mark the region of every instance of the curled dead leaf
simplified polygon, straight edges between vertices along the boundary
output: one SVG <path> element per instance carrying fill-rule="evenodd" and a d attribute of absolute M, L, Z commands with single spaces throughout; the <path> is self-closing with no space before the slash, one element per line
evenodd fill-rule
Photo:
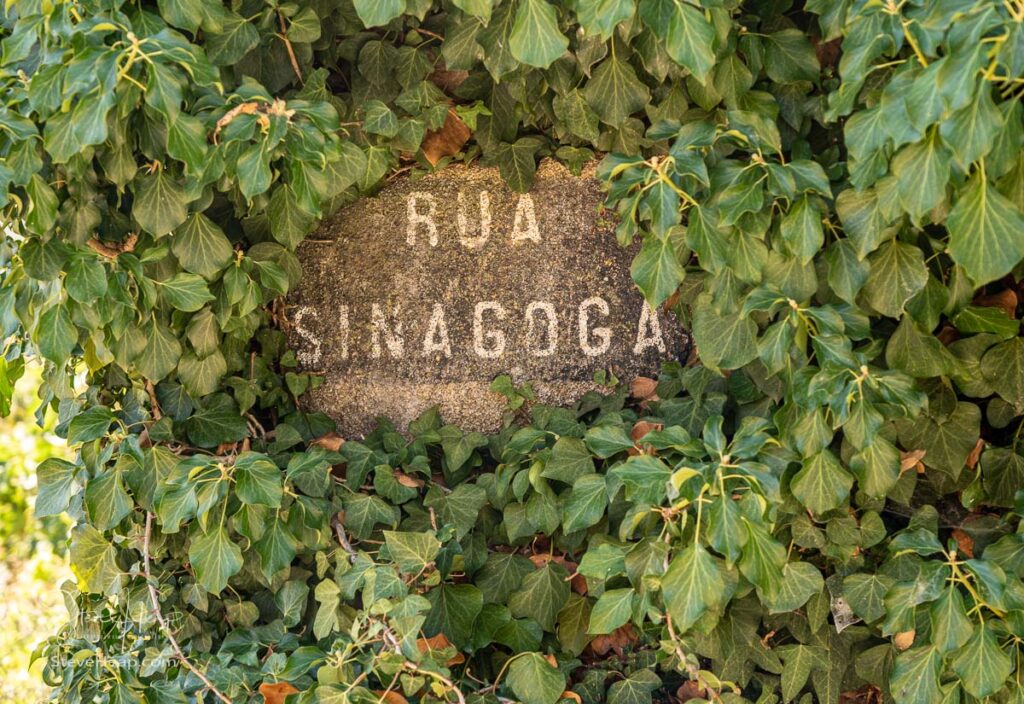
<path fill-rule="evenodd" d="M 258 688 L 259 693 L 263 696 L 265 704 L 283 704 L 289 695 L 299 693 L 299 690 L 289 683 L 285 682 L 272 683 L 264 682 Z"/>
<path fill-rule="evenodd" d="M 1011 318 L 1015 318 L 1017 309 L 1019 302 L 1016 292 L 1011 289 L 1006 289 L 997 293 L 978 297 L 973 301 L 976 306 L 1000 308 Z"/>
<path fill-rule="evenodd" d="M 978 438 L 974 447 L 968 456 L 966 462 L 966 466 L 970 469 L 975 469 L 980 458 L 980 456 L 985 446 L 985 442 L 982 438 Z"/>
<path fill-rule="evenodd" d="M 647 377 L 637 377 L 631 383 L 631 396 L 643 402 L 657 400 L 656 390 L 657 386 L 657 381 Z"/>
<path fill-rule="evenodd" d="M 440 129 L 428 132 L 423 141 L 421 147 L 424 156 L 432 166 L 437 164 L 442 158 L 457 154 L 464 146 L 473 133 L 452 108 L 448 110 L 445 122 Z"/>
<path fill-rule="evenodd" d="M 326 450 L 335 452 L 339 451 L 345 441 L 343 438 L 336 433 L 330 432 L 312 441 L 311 445 L 322 448 Z"/>
<path fill-rule="evenodd" d="M 684 702 L 694 699 L 707 699 L 708 691 L 695 680 L 688 680 L 679 686 L 676 692 L 676 697 L 679 701 Z"/>
<path fill-rule="evenodd" d="M 970 558 L 974 558 L 974 541 L 971 536 L 960 528 L 955 528 L 951 534 L 957 544 L 959 553 Z"/>
<path fill-rule="evenodd" d="M 469 76 L 469 72 L 465 70 L 451 70 L 442 67 L 436 69 L 429 75 L 428 79 L 446 93 L 452 96 L 455 92 Z"/>
<path fill-rule="evenodd" d="M 663 424 L 644 421 L 638 421 L 633 427 L 631 431 L 631 438 L 634 442 L 638 442 L 650 432 L 661 430 L 663 428 Z"/>
<path fill-rule="evenodd" d="M 417 647 L 421 653 L 426 653 L 433 650 L 443 650 L 455 647 L 442 632 L 430 638 L 421 638 L 417 640 Z M 466 659 L 462 653 L 456 652 L 445 664 L 449 666 L 464 663 Z"/>
<path fill-rule="evenodd" d="M 578 694 L 570 690 L 566 690 L 560 695 L 560 699 L 569 699 L 576 702 L 578 704 L 582 704 L 582 697 Z"/>
<path fill-rule="evenodd" d="M 400 693 L 393 690 L 373 690 L 373 694 L 377 695 L 381 700 L 387 704 L 408 704 L 408 700 L 402 695 Z"/>
<path fill-rule="evenodd" d="M 916 633 L 914 629 L 896 633 L 893 637 L 893 644 L 900 650 L 906 650 L 912 646 L 914 642 Z"/>
<path fill-rule="evenodd" d="M 422 488 L 425 484 L 423 480 L 415 477 L 413 477 L 400 471 L 395 471 L 394 476 L 398 483 L 409 488 Z"/>
<path fill-rule="evenodd" d="M 924 468 L 921 461 L 926 455 L 926 451 L 920 449 L 907 452 L 901 451 L 900 456 L 900 472 L 901 474 L 913 468 L 919 473 L 924 473 Z"/>
<path fill-rule="evenodd" d="M 614 651 L 618 656 L 622 657 L 624 648 L 629 646 L 637 642 L 638 638 L 637 634 L 632 624 L 628 623 L 609 634 L 596 636 L 589 644 L 588 646 L 593 653 L 598 656 L 604 656 L 610 651 Z"/>

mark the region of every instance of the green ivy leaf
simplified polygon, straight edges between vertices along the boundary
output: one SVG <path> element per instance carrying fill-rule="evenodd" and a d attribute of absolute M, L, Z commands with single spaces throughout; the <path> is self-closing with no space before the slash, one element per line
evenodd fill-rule
<path fill-rule="evenodd" d="M 415 575 L 421 573 L 437 556 L 441 548 L 441 542 L 431 533 L 420 533 L 384 531 L 385 542 L 391 557 L 397 564 L 402 572 Z"/>
<path fill-rule="evenodd" d="M 965 691 L 971 695 L 980 699 L 994 694 L 1004 687 L 1013 670 L 1013 664 L 1009 655 L 1000 647 L 996 636 L 988 623 L 982 623 L 971 637 L 957 653 L 952 661 L 952 668 L 960 678 Z"/>
<path fill-rule="evenodd" d="M 594 605 L 591 612 L 588 633 L 595 635 L 611 633 L 628 622 L 632 616 L 637 597 L 635 590 L 631 588 L 606 590 Z"/>
<path fill-rule="evenodd" d="M 353 0 L 357 14 L 367 28 L 385 25 L 392 20 L 406 12 L 406 0 Z"/>
<path fill-rule="evenodd" d="M 717 564 L 704 547 L 698 544 L 690 546 L 674 557 L 662 579 L 662 588 L 666 608 L 678 632 L 685 633 L 706 613 L 720 603 L 725 588 L 725 584 Z"/>
<path fill-rule="evenodd" d="M 192 538 L 188 551 L 188 557 L 199 583 L 210 593 L 219 594 L 227 585 L 229 579 L 241 570 L 243 562 L 240 548 L 230 538 L 226 529 L 222 526 L 214 526 L 207 532 L 200 532 Z"/>
<path fill-rule="evenodd" d="M 563 607 L 568 599 L 570 588 L 567 581 L 568 573 L 561 565 L 550 562 L 542 567 L 525 576 L 519 588 L 509 598 L 508 606 L 513 616 L 518 618 L 523 617 L 531 618 L 540 624 L 545 631 L 553 631 L 558 613 Z"/>
<path fill-rule="evenodd" d="M 546 0 L 520 0 L 511 33 L 509 47 L 514 57 L 521 62 L 531 66 L 547 68 L 568 49 L 568 39 L 559 29 L 556 9 Z"/>
<path fill-rule="evenodd" d="M 1024 257 L 1024 217 L 1016 206 L 991 186 L 982 172 L 976 172 L 961 193 L 947 219 L 947 227 L 950 233 L 949 252 L 955 262 L 964 267 L 969 277 L 979 286 L 1004 276 Z"/>
<path fill-rule="evenodd" d="M 792 478 L 790 486 L 793 495 L 803 505 L 815 514 L 820 514 L 840 506 L 849 495 L 853 482 L 853 477 L 843 467 L 835 456 L 829 450 L 825 449 L 804 460 L 802 469 Z"/>
<path fill-rule="evenodd" d="M 560 698 L 566 684 L 565 675 L 558 669 L 550 664 L 539 652 L 528 652 L 515 656 L 510 663 L 508 673 L 508 683 L 515 695 L 525 704 L 555 704 Z"/>
<path fill-rule="evenodd" d="M 274 508 L 280 507 L 283 494 L 282 472 L 267 455 L 253 452 L 245 452 L 240 455 L 235 463 L 235 493 L 241 502 L 252 505 L 265 505 Z"/>

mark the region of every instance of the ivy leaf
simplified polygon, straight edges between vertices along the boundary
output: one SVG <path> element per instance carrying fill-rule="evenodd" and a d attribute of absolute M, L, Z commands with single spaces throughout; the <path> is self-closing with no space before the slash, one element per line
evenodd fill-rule
<path fill-rule="evenodd" d="M 540 476 L 572 485 L 582 476 L 594 473 L 595 469 L 594 462 L 583 441 L 577 438 L 569 437 L 561 437 L 556 442 L 552 449 L 550 458 L 545 464 Z"/>
<path fill-rule="evenodd" d="M 950 174 L 950 155 L 937 130 L 931 130 L 926 138 L 919 142 L 905 147 L 894 157 L 892 164 L 892 169 L 897 178 L 900 200 L 905 209 L 916 222 L 943 201 Z"/>
<path fill-rule="evenodd" d="M 562 509 L 562 523 L 564 532 L 569 533 L 588 528 L 598 523 L 603 517 L 608 503 L 606 482 L 603 476 L 593 474 L 589 474 L 580 477 L 574 482 L 572 490 Z"/>
<path fill-rule="evenodd" d="M 907 302 L 924 287 L 928 279 L 928 272 L 921 249 L 894 239 L 883 245 L 869 257 L 870 271 L 863 290 L 865 298 L 872 307 L 883 315 L 894 318 L 900 317 Z"/>
<path fill-rule="evenodd" d="M 210 33 L 205 43 L 206 54 L 210 61 L 217 66 L 231 66 L 239 61 L 260 43 L 259 33 L 255 25 L 237 14 L 229 11 L 225 12 L 219 31 Z"/>
<path fill-rule="evenodd" d="M 584 89 L 584 94 L 590 106 L 604 123 L 615 128 L 621 127 L 630 115 L 643 109 L 650 100 L 650 91 L 644 83 L 640 81 L 631 65 L 613 55 L 599 65 Z"/>
<path fill-rule="evenodd" d="M 591 612 L 588 633 L 595 635 L 611 633 L 628 622 L 632 615 L 637 596 L 635 590 L 631 588 L 606 590 L 594 605 Z"/>
<path fill-rule="evenodd" d="M 631 275 L 651 307 L 656 309 L 677 290 L 686 273 L 681 254 L 686 251 L 683 233 L 671 232 L 661 237 L 653 236 L 645 238 L 643 245 L 631 264 Z"/>
<path fill-rule="evenodd" d="M 757 326 L 748 316 L 733 312 L 719 314 L 709 304 L 698 304 L 693 323 L 693 333 L 702 361 L 712 367 L 722 369 L 737 369 L 747 364 L 757 357 L 758 352 L 755 340 Z"/>
<path fill-rule="evenodd" d="M 269 522 L 267 529 L 261 538 L 253 544 L 260 558 L 260 568 L 267 580 L 271 580 L 276 574 L 291 564 L 301 543 L 291 532 L 284 520 L 274 520 Z"/>
<path fill-rule="evenodd" d="M 974 625 L 971 619 L 967 616 L 963 598 L 958 588 L 953 585 L 943 590 L 942 596 L 931 605 L 929 612 L 932 630 L 931 635 L 931 640 L 935 647 L 942 653 L 949 653 L 962 647 L 970 638 L 974 629 Z"/>
<path fill-rule="evenodd" d="M 787 29 L 767 35 L 764 39 L 764 63 L 766 72 L 771 79 L 779 83 L 798 81 L 817 81 L 820 73 L 820 66 L 813 46 L 805 33 L 796 29 Z"/>
<path fill-rule="evenodd" d="M 664 43 L 665 49 L 673 61 L 688 69 L 703 85 L 714 63 L 714 51 L 715 33 L 714 28 L 703 12 L 681 0 L 643 0 L 640 7 L 640 13 L 645 22 Z"/>
<path fill-rule="evenodd" d="M 790 487 L 794 497 L 815 514 L 820 514 L 840 506 L 849 495 L 854 479 L 842 466 L 839 461 L 828 449 L 824 449 L 803 461 L 803 468 L 792 478 Z"/>
<path fill-rule="evenodd" d="M 406 0 L 353 0 L 357 14 L 367 28 L 385 25 L 406 11 Z"/>
<path fill-rule="evenodd" d="M 1017 207 L 989 184 L 983 173 L 977 171 L 971 178 L 948 216 L 947 225 L 950 234 L 949 251 L 954 261 L 963 267 L 977 287 L 1004 276 L 1024 257 L 1024 219 Z"/>
<path fill-rule="evenodd" d="M 952 668 L 960 678 L 966 692 L 979 699 L 984 698 L 996 693 L 1004 687 L 1013 670 L 1013 664 L 1009 655 L 1000 646 L 990 624 L 986 622 L 979 625 L 973 636 L 967 641 L 952 660 Z"/>
<path fill-rule="evenodd" d="M 85 503 L 91 524 L 99 530 L 104 531 L 109 530 L 115 526 L 130 513 L 134 505 L 124 485 L 121 471 L 112 470 L 92 479 L 87 483 L 85 491 Z"/>
<path fill-rule="evenodd" d="M 116 548 L 104 537 L 103 533 L 87 523 L 78 526 L 72 531 L 70 551 L 70 559 L 71 567 L 78 580 L 80 588 L 87 593 L 101 593 L 109 591 L 122 574 L 116 562 L 117 553 Z"/>
<path fill-rule="evenodd" d="M 233 251 L 230 242 L 219 227 L 203 214 L 198 212 L 190 215 L 184 223 L 175 231 L 171 246 L 173 253 L 185 270 L 199 275 L 210 280 L 231 261 Z"/>
<path fill-rule="evenodd" d="M 138 357 L 135 361 L 139 371 L 152 381 L 160 381 L 174 370 L 181 355 L 181 345 L 177 338 L 169 328 L 154 321 L 151 325 L 147 337 L 147 343 Z"/>
<path fill-rule="evenodd" d="M 942 670 L 942 656 L 932 645 L 910 649 L 897 656 L 890 681 L 890 688 L 894 697 L 899 701 L 914 704 L 928 704 L 941 701 L 939 676 Z"/>
<path fill-rule="evenodd" d="M 502 144 L 499 148 L 495 157 L 498 164 L 500 173 L 512 190 L 522 193 L 528 192 L 533 184 L 536 167 L 536 154 L 542 145 L 541 141 L 534 137 L 524 137 L 511 144 Z"/>
<path fill-rule="evenodd" d="M 824 241 L 824 234 L 822 224 L 822 213 L 814 201 L 805 196 L 796 201 L 782 220 L 780 226 L 780 232 L 793 254 L 799 258 L 805 264 L 811 260 L 821 247 Z"/>
<path fill-rule="evenodd" d="M 764 602 L 769 608 L 770 613 L 781 613 L 793 611 L 803 606 L 814 595 L 820 593 L 824 586 L 824 580 L 819 570 L 810 563 L 801 561 L 788 562 L 783 566 L 782 579 L 777 588 L 764 593 Z"/>
<path fill-rule="evenodd" d="M 178 366 L 178 376 L 188 393 L 195 397 L 200 397 L 215 392 L 219 387 L 219 383 L 227 372 L 227 363 L 223 355 L 219 350 L 215 351 L 205 356 L 200 356 L 192 352 L 187 352 L 180 358 Z"/>
<path fill-rule="evenodd" d="M 135 220 L 144 230 L 157 237 L 169 234 L 186 220 L 188 199 L 183 186 L 163 169 L 158 169 L 153 174 L 140 176 L 136 181 L 134 188 L 134 200 L 132 208 L 132 214 Z"/>
<path fill-rule="evenodd" d="M 843 592 L 843 597 L 857 616 L 869 623 L 873 622 L 885 615 L 886 611 L 884 600 L 885 595 L 896 581 L 888 575 L 880 574 L 856 573 L 843 578 L 842 584 Z"/>
<path fill-rule="evenodd" d="M 525 576 L 519 589 L 510 596 L 508 606 L 513 616 L 519 618 L 523 617 L 532 618 L 546 631 L 553 631 L 557 615 L 568 599 L 570 588 L 566 580 L 570 574 L 560 565 L 550 562 L 542 567 Z"/>
<path fill-rule="evenodd" d="M 252 505 L 265 505 L 274 508 L 280 507 L 283 494 L 282 474 L 275 462 L 265 455 L 253 452 L 245 452 L 239 456 L 235 463 L 235 493 L 241 502 Z"/>
<path fill-rule="evenodd" d="M 178 273 L 168 281 L 158 282 L 165 300 L 175 308 L 184 312 L 195 312 L 199 310 L 207 303 L 216 299 L 210 292 L 204 279 L 197 274 L 185 273 Z"/>
<path fill-rule="evenodd" d="M 488 555 L 485 563 L 475 577 L 475 583 L 480 589 L 484 596 L 486 603 L 496 603 L 503 604 L 507 602 L 510 595 L 519 588 L 524 577 L 528 574 L 534 572 L 535 568 L 529 560 L 521 555 L 513 553 L 499 553 L 493 552 Z"/>
<path fill-rule="evenodd" d="M 628 677 L 618 680 L 608 688 L 608 704 L 652 704 L 653 699 L 652 694 L 662 683 L 660 678 L 650 669 L 641 669 L 632 673 Z"/>
<path fill-rule="evenodd" d="M 72 321 L 68 308 L 65 304 L 59 304 L 51 307 L 42 314 L 35 332 L 36 344 L 40 353 L 45 359 L 58 365 L 63 364 L 70 356 L 77 342 L 78 332 Z"/>
<path fill-rule="evenodd" d="M 689 546 L 674 558 L 662 579 L 662 587 L 666 609 L 673 619 L 676 629 L 681 633 L 688 631 L 700 617 L 720 602 L 725 586 L 719 567 L 704 547 L 698 544 Z"/>
<path fill-rule="evenodd" d="M 106 435 L 111 425 L 115 419 L 113 414 L 107 407 L 95 406 L 80 413 L 72 418 L 68 426 L 67 441 L 73 445 L 98 439 Z"/>
<path fill-rule="evenodd" d="M 792 701 L 805 686 L 812 671 L 828 668 L 828 657 L 821 647 L 801 644 L 784 645 L 778 649 L 779 655 L 785 664 L 782 674 L 781 683 L 781 690 L 784 702 Z"/>
<path fill-rule="evenodd" d="M 34 507 L 33 514 L 38 518 L 49 516 L 58 515 L 66 510 L 74 493 L 76 465 L 61 459 L 51 457 L 40 463 L 36 469 L 38 491 Z"/>
<path fill-rule="evenodd" d="M 510 38 L 509 46 L 513 56 L 522 63 L 540 68 L 547 68 L 568 49 L 568 38 L 559 30 L 556 9 L 546 0 L 520 0 Z"/>
<path fill-rule="evenodd" d="M 466 647 L 471 640 L 473 626 L 483 607 L 483 595 L 477 587 L 464 584 L 459 585 L 443 584 L 427 593 L 426 597 L 431 607 L 423 626 L 424 632 L 429 636 L 443 634 L 448 637 L 453 644 L 460 648 Z"/>
<path fill-rule="evenodd" d="M 229 579 L 240 571 L 243 563 L 241 550 L 230 538 L 226 529 L 221 524 L 192 538 L 188 551 L 188 557 L 199 583 L 210 593 L 220 594 L 227 585 Z"/>
<path fill-rule="evenodd" d="M 552 665 L 538 652 L 528 652 L 511 658 L 508 674 L 508 683 L 515 695 L 525 704 L 555 704 L 560 698 L 566 683 L 565 675 L 557 668 Z"/>
<path fill-rule="evenodd" d="M 69 260 L 66 271 L 65 286 L 69 296 L 80 303 L 89 303 L 106 293 L 108 286 L 107 274 L 106 269 L 96 256 L 89 255 L 76 255 Z"/>
<path fill-rule="evenodd" d="M 609 39 L 619 23 L 627 21 L 632 18 L 635 11 L 635 5 L 634 0 L 596 0 L 580 4 L 577 11 L 580 24 L 586 33 L 599 35 L 603 41 Z"/>
<path fill-rule="evenodd" d="M 441 542 L 431 533 L 420 533 L 384 531 L 385 542 L 391 557 L 395 561 L 402 572 L 409 574 L 417 574 L 423 571 L 437 556 L 441 548 Z"/>
<path fill-rule="evenodd" d="M 1019 413 L 1024 412 L 1024 338 L 1016 337 L 991 347 L 981 359 L 981 369 L 983 377 L 996 391 L 1000 397 L 1013 407 Z"/>

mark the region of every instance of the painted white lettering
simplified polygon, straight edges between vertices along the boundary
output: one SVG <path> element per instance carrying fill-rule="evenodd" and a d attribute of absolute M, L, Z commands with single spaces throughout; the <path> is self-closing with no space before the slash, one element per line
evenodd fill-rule
<path fill-rule="evenodd" d="M 322 353 L 321 342 L 316 334 L 304 326 L 304 322 L 308 317 L 316 321 L 318 317 L 315 310 L 307 306 L 301 306 L 296 310 L 293 320 L 295 331 L 307 344 L 300 345 L 297 351 L 297 357 L 302 364 L 308 366 L 320 364 Z"/>
<path fill-rule="evenodd" d="M 443 306 L 439 303 L 434 303 L 431 317 L 428 323 L 427 333 L 423 341 L 423 356 L 428 356 L 436 352 L 440 352 L 447 357 L 451 357 L 451 344 Z"/>
<path fill-rule="evenodd" d="M 511 239 L 515 242 L 527 240 L 540 243 L 541 237 L 536 218 L 534 202 L 530 194 L 521 194 L 517 203 Z"/>
<path fill-rule="evenodd" d="M 407 244 L 415 247 L 417 235 L 421 226 L 425 227 L 431 247 L 437 247 L 439 238 L 437 225 L 435 221 L 436 201 L 433 195 L 421 192 L 411 192 L 407 198 Z M 421 212 L 421 202 L 425 208 L 425 212 Z"/>
<path fill-rule="evenodd" d="M 666 351 L 666 346 L 663 337 L 657 313 L 645 302 L 642 306 L 633 353 L 639 355 L 649 348 L 654 348 L 664 355 Z"/>
<path fill-rule="evenodd" d="M 497 301 L 484 301 L 476 304 L 474 311 L 473 331 L 474 345 L 474 351 L 480 358 L 491 359 L 498 358 L 503 354 L 505 347 L 505 336 L 503 332 L 496 330 L 485 331 L 483 318 L 486 311 L 492 311 L 498 320 L 503 320 L 506 315 L 505 309 Z"/>
<path fill-rule="evenodd" d="M 349 307 L 346 305 L 341 305 L 339 312 L 339 325 L 338 334 L 339 352 L 341 360 L 348 360 L 349 356 L 349 336 L 350 332 L 349 317 Z"/>
<path fill-rule="evenodd" d="M 525 313 L 527 320 L 527 345 L 532 355 L 540 357 L 550 356 L 556 351 L 558 339 L 557 316 L 555 308 L 550 302 L 534 301 L 527 306 Z M 542 312 L 547 320 L 547 330 L 545 338 L 546 344 L 543 348 L 539 346 L 536 315 L 537 312 Z"/>
<path fill-rule="evenodd" d="M 604 317 L 610 314 L 608 303 L 600 297 L 590 297 L 581 302 L 578 312 L 579 334 L 579 343 L 582 351 L 589 356 L 597 356 L 604 353 L 609 349 L 611 342 L 611 330 L 605 327 L 598 327 L 591 330 L 589 318 L 591 308 L 597 309 Z M 598 344 L 592 344 L 591 333 L 599 340 Z"/>
<path fill-rule="evenodd" d="M 395 322 L 393 326 L 388 324 L 387 317 L 380 305 L 373 303 L 371 311 L 371 321 L 372 325 L 371 340 L 372 349 L 371 353 L 373 358 L 380 358 L 383 353 L 382 347 L 386 347 L 390 357 L 401 358 L 404 353 L 404 341 L 402 335 L 402 326 L 400 318 L 400 307 L 396 306 L 393 315 Z"/>
<path fill-rule="evenodd" d="M 490 236 L 491 218 L 489 192 L 483 189 L 479 195 L 479 234 L 475 237 L 470 235 L 469 219 L 466 213 L 465 196 L 463 192 L 458 193 L 457 224 L 461 245 L 471 249 L 479 249 L 486 243 Z"/>

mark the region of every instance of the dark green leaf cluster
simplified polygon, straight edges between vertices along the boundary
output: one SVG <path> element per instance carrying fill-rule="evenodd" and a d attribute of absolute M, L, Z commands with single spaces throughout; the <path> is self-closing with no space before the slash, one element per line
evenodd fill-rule
<path fill-rule="evenodd" d="M 41 463 L 36 516 L 68 513 L 76 523 L 69 546 L 77 583 L 64 586 L 70 622 L 40 649 L 57 702 L 273 701 L 261 685 L 284 686 L 292 704 L 433 701 L 556 703 L 564 695 L 586 704 L 648 704 L 675 696 L 734 702 L 1019 700 L 1023 635 L 1024 343 L 1021 327 L 1024 268 L 1024 6 L 1017 0 L 739 2 L 735 0 L 158 0 L 61 3 L 11 0 L 0 15 L 0 201 L 9 231 L 0 248 L 0 411 L 30 355 L 47 360 L 41 394 L 78 457 Z M 418 174 L 457 159 L 496 165 L 513 188 L 529 189 L 538 158 L 554 156 L 578 171 L 597 155 L 621 245 L 639 242 L 632 277 L 652 304 L 670 307 L 692 328 L 700 363 L 664 368 L 654 394 L 607 388 L 567 410 L 535 405 L 530 389 L 499 378 L 493 389 L 509 397 L 508 423 L 493 436 L 461 431 L 428 412 L 403 435 L 385 423 L 367 439 L 342 442 L 328 417 L 305 410 L 299 397 L 318 382 L 286 347 L 287 295 L 300 281 L 295 249 L 321 218 L 402 170 Z M 471 140 L 452 147 L 455 128 L 469 128 Z"/>

